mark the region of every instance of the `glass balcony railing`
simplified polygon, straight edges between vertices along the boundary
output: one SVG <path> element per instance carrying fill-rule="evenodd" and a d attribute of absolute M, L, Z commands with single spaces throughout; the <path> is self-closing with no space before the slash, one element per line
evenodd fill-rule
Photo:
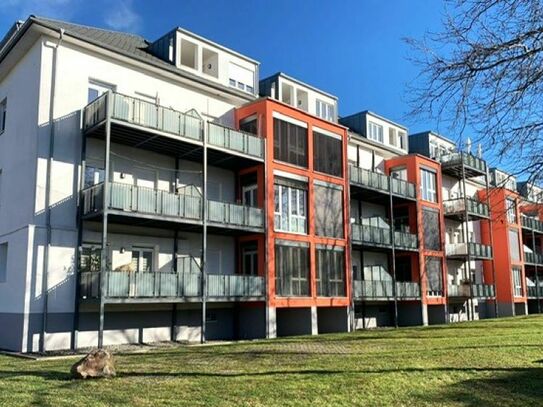
<path fill-rule="evenodd" d="M 486 298 L 495 297 L 494 285 L 484 284 L 459 284 L 448 285 L 448 297 L 463 297 Z"/>
<path fill-rule="evenodd" d="M 533 230 L 540 233 L 543 233 L 543 223 L 539 220 L 525 215 L 521 215 L 521 217 L 522 227 L 526 229 Z"/>
<path fill-rule="evenodd" d="M 441 156 L 440 155 L 439 160 L 443 167 L 459 167 L 463 164 L 467 169 L 471 169 L 482 174 L 485 174 L 487 170 L 487 166 L 485 161 L 469 153 L 465 152 L 452 152 Z"/>
<path fill-rule="evenodd" d="M 416 199 L 416 189 L 415 184 L 400 179 L 389 177 L 387 175 L 350 165 L 350 181 L 352 184 L 386 193 L 391 193 L 394 195 L 405 198 Z"/>
<path fill-rule="evenodd" d="M 176 193 L 128 184 L 116 183 L 108 183 L 110 188 L 109 201 L 109 209 L 122 211 L 124 213 L 139 213 L 168 218 L 178 218 L 196 221 L 202 221 L 202 199 L 200 195 L 193 195 L 186 193 Z M 264 218 L 263 209 L 235 204 L 208 200 L 208 221 L 218 225 L 253 228 L 264 228 Z M 103 182 L 82 191 L 83 203 L 83 215 L 101 211 L 103 204 Z"/>
<path fill-rule="evenodd" d="M 474 259 L 492 259 L 492 250 L 491 246 L 486 245 L 478 243 L 470 242 L 468 243 L 460 243 L 446 244 L 445 248 L 446 256 L 453 257 L 465 257 L 469 256 Z"/>
<path fill-rule="evenodd" d="M 539 265 L 543 265 L 543 254 L 524 251 L 524 260 L 526 264 Z"/>
<path fill-rule="evenodd" d="M 363 280 L 354 280 L 354 298 L 361 298 L 394 300 L 393 281 Z M 420 298 L 420 287 L 418 283 L 414 282 L 396 282 L 396 296 L 401 299 L 408 298 Z"/>
<path fill-rule="evenodd" d="M 465 198 L 454 198 L 456 199 L 447 200 L 443 202 L 444 210 L 444 215 L 463 215 L 467 206 L 468 215 L 479 217 L 488 218 L 489 216 L 489 209 L 488 205 L 479 201 L 475 200 L 471 198 L 463 199 Z"/>
<path fill-rule="evenodd" d="M 112 119 L 141 127 L 200 142 L 203 140 L 204 122 L 194 111 L 182 112 L 144 100 L 113 92 L 102 95 L 84 108 L 83 130 L 88 130 L 104 121 L 109 111 Z M 264 157 L 264 140 L 258 136 L 229 128 L 215 123 L 209 123 L 207 140 L 210 146 L 217 147 L 259 159 Z"/>
<path fill-rule="evenodd" d="M 201 279 L 201 273 L 185 272 L 139 272 L 108 271 L 104 272 L 80 272 L 80 294 L 82 299 L 93 299 L 100 298 L 100 279 L 104 277 L 104 297 L 114 299 L 187 298 L 197 299 L 201 297 L 202 290 Z M 234 298 L 264 298 L 264 278 L 259 276 L 223 275 L 207 274 L 207 297 L 211 299 Z"/>
<path fill-rule="evenodd" d="M 258 158 L 264 158 L 264 142 L 262 138 L 255 135 L 232 129 L 213 123 L 209 123 L 208 134 L 207 140 L 210 145 L 235 151 Z"/>

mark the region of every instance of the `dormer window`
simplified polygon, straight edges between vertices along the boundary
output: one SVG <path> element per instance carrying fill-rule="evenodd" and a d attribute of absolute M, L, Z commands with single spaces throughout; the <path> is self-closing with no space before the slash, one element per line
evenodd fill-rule
<path fill-rule="evenodd" d="M 249 93 L 254 94 L 254 72 L 239 65 L 230 62 L 229 67 L 229 84 L 231 87 L 235 87 L 241 90 Z"/>
<path fill-rule="evenodd" d="M 334 106 L 321 100 L 317 99 L 316 102 L 316 114 L 317 116 L 329 121 L 333 121 L 335 120 L 334 115 Z"/>
<path fill-rule="evenodd" d="M 383 126 L 377 124 L 373 122 L 369 121 L 368 124 L 368 139 L 370 139 L 382 143 L 384 142 L 383 133 Z"/>

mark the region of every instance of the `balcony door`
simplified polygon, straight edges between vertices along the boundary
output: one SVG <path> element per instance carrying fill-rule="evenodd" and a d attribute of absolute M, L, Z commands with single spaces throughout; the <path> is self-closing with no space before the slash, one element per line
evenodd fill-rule
<path fill-rule="evenodd" d="M 242 189 L 242 201 L 243 205 L 254 207 L 258 206 L 257 205 L 257 194 L 258 188 L 256 184 L 252 184 L 252 185 L 243 186 Z"/>

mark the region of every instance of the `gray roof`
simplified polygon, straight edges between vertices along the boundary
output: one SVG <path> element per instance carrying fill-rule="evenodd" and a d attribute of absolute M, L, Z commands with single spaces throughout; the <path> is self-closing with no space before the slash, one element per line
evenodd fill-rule
<path fill-rule="evenodd" d="M 18 29 L 13 33 L 13 37 L 5 41 L 6 49 L 1 49 L 0 62 L 13 45 L 17 42 L 18 36 L 23 35 L 27 28 L 33 23 L 38 24 L 46 28 L 57 30 L 64 29 L 66 35 L 122 55 L 154 66 L 191 79 L 196 81 L 242 97 L 245 99 L 251 98 L 247 93 L 212 82 L 191 73 L 177 68 L 172 64 L 155 56 L 148 51 L 149 41 L 138 35 L 87 26 L 31 15 L 23 24 L 19 25 Z"/>

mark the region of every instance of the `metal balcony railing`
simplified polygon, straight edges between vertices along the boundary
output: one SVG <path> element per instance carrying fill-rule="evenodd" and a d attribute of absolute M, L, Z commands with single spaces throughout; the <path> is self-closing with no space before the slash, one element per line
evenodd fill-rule
<path fill-rule="evenodd" d="M 350 166 L 350 182 L 365 187 L 381 191 L 387 193 L 389 192 L 389 177 L 385 175 L 362 168 Z"/>
<path fill-rule="evenodd" d="M 539 265 L 543 265 L 543 254 L 524 251 L 524 260 L 526 264 Z"/>
<path fill-rule="evenodd" d="M 543 233 L 543 223 L 539 220 L 525 215 L 521 215 L 521 217 L 522 227 L 526 229 L 533 230 L 540 233 Z"/>
<path fill-rule="evenodd" d="M 466 168 L 472 169 L 480 173 L 485 174 L 487 170 L 487 166 L 485 161 L 469 153 L 465 152 L 452 152 L 441 156 L 440 155 L 439 160 L 443 167 L 460 167 L 463 163 Z"/>
<path fill-rule="evenodd" d="M 393 281 L 361 280 L 354 280 L 354 297 L 361 299 L 385 299 L 390 300 L 394 298 L 393 286 Z M 414 282 L 396 282 L 396 296 L 401 299 L 408 298 L 420 298 L 420 287 L 418 283 Z"/>
<path fill-rule="evenodd" d="M 208 221 L 211 222 L 221 223 L 235 226 L 261 228 L 264 228 L 264 217 L 263 210 L 259 208 L 236 204 L 223 202 L 211 201 L 208 200 Z"/>
<path fill-rule="evenodd" d="M 413 199 L 416 199 L 416 185 L 407 181 L 390 177 L 390 182 L 391 190 L 392 194 Z"/>
<path fill-rule="evenodd" d="M 391 238 L 390 229 L 379 227 L 366 225 L 356 224 L 352 224 L 352 238 L 353 242 L 357 243 L 361 243 L 370 245 L 385 246 L 391 246 Z"/>
<path fill-rule="evenodd" d="M 416 199 L 416 189 L 415 184 L 399 179 L 390 177 L 386 175 L 351 165 L 350 168 L 350 182 L 353 184 L 379 191 L 385 193 L 391 193 L 394 195 L 411 199 Z"/>
<path fill-rule="evenodd" d="M 82 299 L 95 299 L 100 297 L 100 279 L 105 278 L 104 297 L 113 299 L 188 298 L 198 299 L 201 295 L 201 273 L 185 272 L 140 272 L 109 271 L 105 272 L 80 272 L 80 294 Z M 223 275 L 207 274 L 207 296 L 212 299 L 231 298 L 251 298 L 264 297 L 264 278 L 259 276 Z"/>
<path fill-rule="evenodd" d="M 83 129 L 86 130 L 103 121 L 107 116 L 107 108 L 110 103 L 110 107 L 111 119 L 122 121 L 134 125 L 198 141 L 202 141 L 203 137 L 203 120 L 195 114 L 185 113 L 147 101 L 118 93 L 112 92 L 103 95 L 86 106 L 84 110 L 84 114 Z"/>
<path fill-rule="evenodd" d="M 418 240 L 417 235 L 403 232 L 395 231 L 394 234 L 394 246 L 401 249 L 412 250 L 417 250 L 418 246 Z"/>
<path fill-rule="evenodd" d="M 479 201 L 475 200 L 471 198 L 463 199 L 465 198 L 454 198 L 456 199 L 447 200 L 443 202 L 444 210 L 444 215 L 456 215 L 458 214 L 463 215 L 467 205 L 467 211 L 469 215 L 486 218 L 490 217 L 489 216 L 489 209 L 488 205 Z"/>
<path fill-rule="evenodd" d="M 111 119 L 137 126 L 200 142 L 203 140 L 204 121 L 197 114 L 190 111 L 185 113 L 138 98 L 114 92 L 109 92 L 99 97 L 84 108 L 83 130 L 87 130 L 102 122 L 107 118 L 108 108 L 111 115 Z M 264 158 L 264 140 L 260 137 L 213 123 L 208 123 L 208 131 L 207 140 L 210 146 L 216 147 L 260 159 Z"/>
<path fill-rule="evenodd" d="M 453 257 L 467 257 L 468 255 L 474 259 L 492 259 L 492 250 L 491 246 L 486 245 L 478 243 L 470 242 L 468 243 L 460 243 L 446 244 L 445 248 L 446 256 Z"/>
<path fill-rule="evenodd" d="M 233 129 L 214 123 L 209 123 L 207 140 L 210 145 L 226 149 L 235 151 L 258 158 L 264 158 L 264 141 L 262 138 L 255 135 Z"/>
<path fill-rule="evenodd" d="M 543 298 L 543 285 L 538 286 L 540 287 L 534 286 L 527 286 L 527 291 L 529 299 L 530 298 Z"/>
<path fill-rule="evenodd" d="M 198 221 L 202 219 L 202 196 L 182 193 L 176 193 L 128 184 L 116 183 L 108 183 L 110 190 L 109 198 L 110 202 L 109 209 L 118 210 L 129 213 L 137 213 L 148 214 L 160 217 L 179 218 Z M 238 227 L 259 228 L 264 228 L 264 214 L 262 209 L 243 205 L 208 200 L 208 222 L 222 225 Z M 83 205 L 83 215 L 101 211 L 103 204 L 103 193 L 104 183 L 93 186 L 82 191 Z"/>
<path fill-rule="evenodd" d="M 448 297 L 463 297 L 486 298 L 490 298 L 495 296 L 494 285 L 484 284 L 472 284 L 471 286 L 468 284 L 454 284 L 448 286 Z"/>

